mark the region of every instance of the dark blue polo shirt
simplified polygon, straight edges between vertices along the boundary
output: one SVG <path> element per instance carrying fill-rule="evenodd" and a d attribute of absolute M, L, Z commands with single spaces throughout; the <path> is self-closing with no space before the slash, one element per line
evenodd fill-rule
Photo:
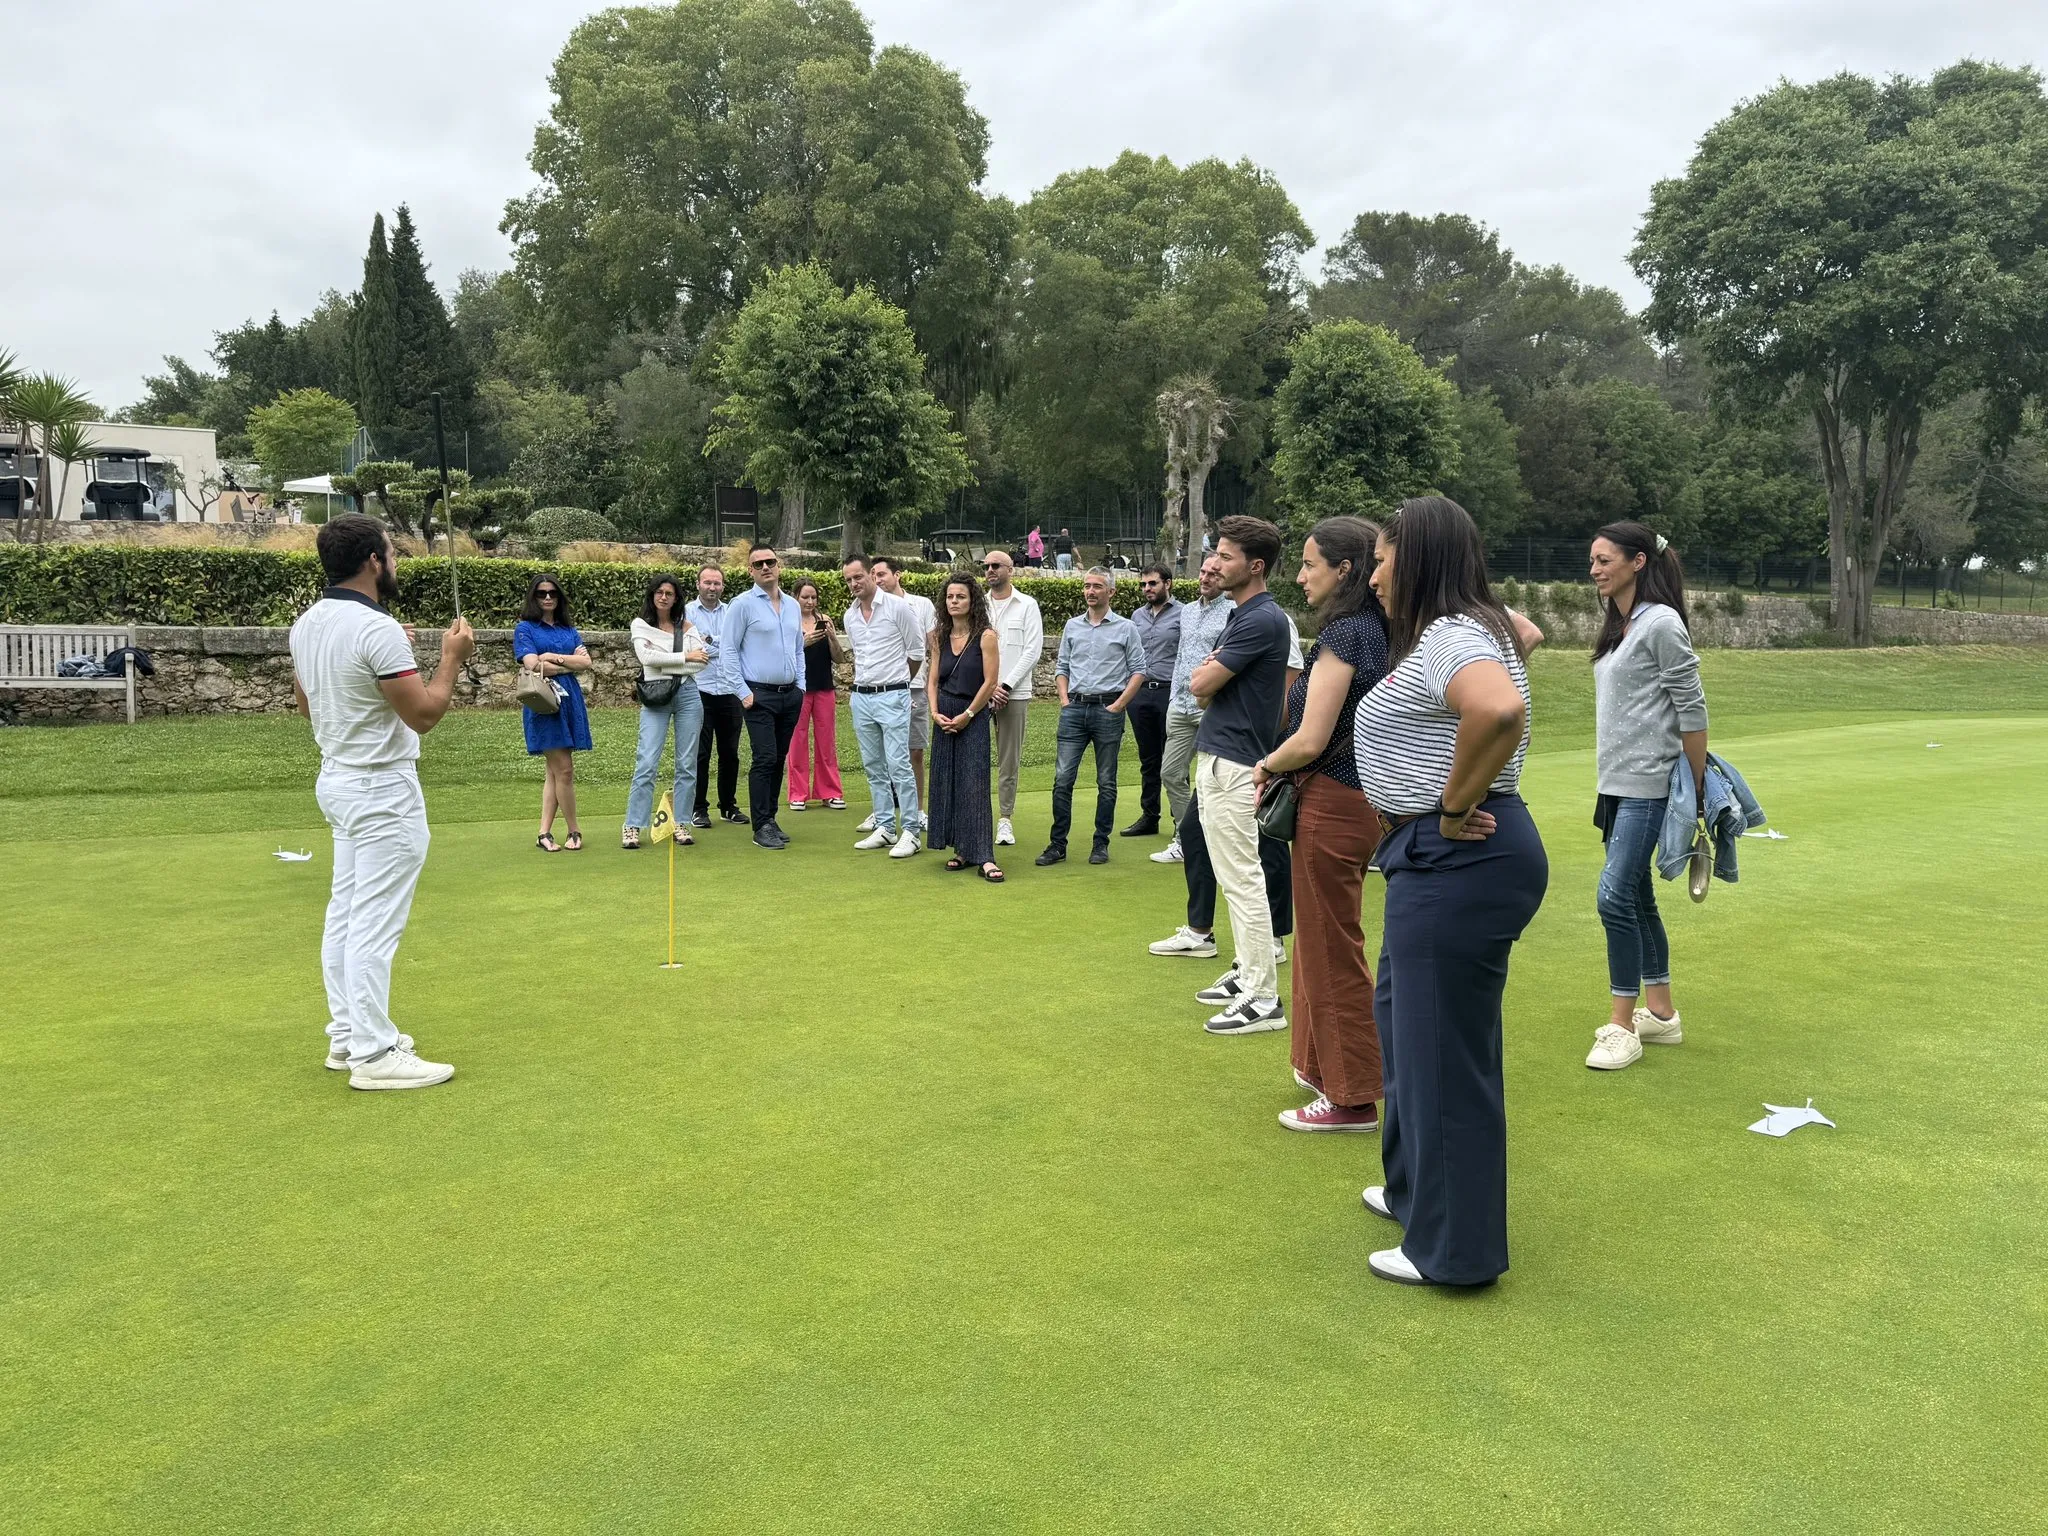
<path fill-rule="evenodd" d="M 1276 744 L 1282 727 L 1287 663 L 1292 646 L 1292 633 L 1287 618 L 1269 592 L 1261 592 L 1233 610 L 1218 642 L 1216 658 L 1235 675 L 1208 704 L 1196 737 L 1195 750 L 1246 766 L 1253 765 Z"/>

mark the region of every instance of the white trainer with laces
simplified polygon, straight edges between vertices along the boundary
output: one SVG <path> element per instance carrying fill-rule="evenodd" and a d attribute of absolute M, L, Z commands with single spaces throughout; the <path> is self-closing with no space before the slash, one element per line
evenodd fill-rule
<path fill-rule="evenodd" d="M 1675 1045 L 1683 1042 L 1682 1017 L 1676 1010 L 1669 1018 L 1660 1018 L 1647 1007 L 1639 1006 L 1634 1011 L 1633 1020 L 1637 1037 L 1643 1044 Z"/>
<path fill-rule="evenodd" d="M 1196 994 L 1196 1001 L 1209 1004 L 1228 1004 L 1238 1000 L 1243 996 L 1244 990 L 1234 963 L 1218 980 Z"/>
<path fill-rule="evenodd" d="M 455 1072 L 453 1065 L 423 1061 L 410 1049 L 400 1044 L 364 1066 L 352 1067 L 349 1087 L 361 1090 L 400 1090 L 420 1088 L 441 1084 L 451 1079 Z"/>
<path fill-rule="evenodd" d="M 871 813 L 857 825 L 856 832 L 868 833 L 876 829 L 876 817 Z"/>
<path fill-rule="evenodd" d="M 1621 1026 L 1610 1023 L 1601 1026 L 1596 1032 L 1594 1045 L 1585 1062 L 1587 1067 L 1599 1070 L 1620 1070 L 1633 1064 L 1642 1057 L 1642 1044 L 1635 1033 Z"/>
<path fill-rule="evenodd" d="M 1182 956 L 1196 958 L 1214 957 L 1218 952 L 1213 933 L 1204 935 L 1183 924 L 1170 938 L 1151 943 L 1148 947 L 1151 954 L 1162 956 Z"/>
<path fill-rule="evenodd" d="M 325 1059 L 326 1069 L 336 1071 L 348 1071 L 348 1053 L 346 1047 L 336 1050 L 331 1047 Z M 399 1048 L 411 1052 L 414 1048 L 414 1040 L 409 1034 L 401 1033 L 398 1038 Z"/>
<path fill-rule="evenodd" d="M 1177 834 L 1166 847 L 1149 855 L 1149 861 L 1164 864 L 1179 864 L 1184 862 L 1184 855 Z"/>
<path fill-rule="evenodd" d="M 921 849 L 920 833 L 916 828 L 910 828 L 905 830 L 890 851 L 890 858 L 895 859 L 903 859 L 916 855 Z"/>
<path fill-rule="evenodd" d="M 1016 841 L 1011 819 L 1006 817 L 998 820 L 994 843 L 999 846 L 1014 846 Z"/>
<path fill-rule="evenodd" d="M 1287 964 L 1289 960 L 1289 955 L 1284 943 L 1276 939 L 1274 943 L 1274 959 L 1276 967 Z"/>
<path fill-rule="evenodd" d="M 868 835 L 857 841 L 854 847 L 859 850 L 872 850 L 887 847 L 895 840 L 890 832 L 884 828 L 876 827 L 870 831 Z"/>
<path fill-rule="evenodd" d="M 1237 1035 L 1284 1030 L 1289 1027 L 1282 1005 L 1277 998 L 1263 999 L 1241 998 L 1238 1002 L 1211 1017 L 1204 1026 L 1208 1033 L 1223 1035 Z"/>

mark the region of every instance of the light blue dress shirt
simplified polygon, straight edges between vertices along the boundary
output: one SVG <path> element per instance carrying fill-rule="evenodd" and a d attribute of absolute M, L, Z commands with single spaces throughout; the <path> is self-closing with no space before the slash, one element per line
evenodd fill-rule
<path fill-rule="evenodd" d="M 785 591 L 780 594 L 780 613 L 763 590 L 756 586 L 732 601 L 724 635 L 724 647 L 736 657 L 744 694 L 746 684 L 796 684 L 803 678 L 801 606 L 794 594 Z"/>
<path fill-rule="evenodd" d="M 734 696 L 743 692 L 743 683 L 739 675 L 737 653 L 727 649 L 724 643 L 725 630 L 732 605 L 721 602 L 715 609 L 705 607 L 700 601 L 692 600 L 685 604 L 685 617 L 704 638 L 709 661 L 698 677 L 699 692 L 704 694 Z"/>

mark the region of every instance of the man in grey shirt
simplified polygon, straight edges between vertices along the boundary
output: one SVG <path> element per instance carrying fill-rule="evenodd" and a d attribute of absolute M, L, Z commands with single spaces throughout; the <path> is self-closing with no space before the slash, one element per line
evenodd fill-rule
<path fill-rule="evenodd" d="M 1223 593 L 1217 559 L 1212 555 L 1203 559 L 1198 578 L 1198 602 L 1180 605 L 1177 627 L 1177 648 L 1167 706 L 1161 772 L 1175 836 L 1166 848 L 1149 856 L 1156 863 L 1181 863 L 1182 851 L 1178 834 L 1190 797 L 1189 771 L 1203 709 L 1189 685 L 1194 670 L 1215 648 L 1235 603 Z"/>
<path fill-rule="evenodd" d="M 1086 612 L 1066 621 L 1058 650 L 1055 681 L 1061 707 L 1058 723 L 1052 824 L 1048 846 L 1035 862 L 1042 867 L 1064 861 L 1072 813 L 1073 792 L 1083 752 L 1092 742 L 1096 759 L 1097 801 L 1091 864 L 1107 863 L 1117 792 L 1117 763 L 1124 725 L 1124 712 L 1146 678 L 1144 649 L 1135 625 L 1109 608 L 1115 576 L 1099 565 L 1086 572 L 1083 584 Z"/>
<path fill-rule="evenodd" d="M 1181 631 L 1183 605 L 1172 597 L 1172 572 L 1164 565 L 1149 565 L 1140 571 L 1141 604 L 1132 614 L 1145 654 L 1145 679 L 1128 712 L 1141 757 L 1141 816 L 1119 834 L 1126 837 L 1154 836 L 1158 830 L 1163 749 L 1165 743 L 1169 695 L 1172 690 Z"/>

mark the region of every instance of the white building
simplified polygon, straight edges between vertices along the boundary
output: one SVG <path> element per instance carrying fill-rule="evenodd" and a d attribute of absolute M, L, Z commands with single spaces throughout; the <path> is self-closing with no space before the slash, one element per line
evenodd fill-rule
<path fill-rule="evenodd" d="M 94 451 L 92 458 L 68 466 L 53 461 L 49 466 L 49 486 L 59 520 L 128 519 L 169 522 L 232 521 L 241 498 L 233 492 L 221 497 L 222 470 L 212 429 L 92 422 L 83 425 Z M 18 516 L 23 507 L 17 500 L 17 472 L 25 477 L 26 511 L 35 516 L 36 455 L 17 463 L 17 437 L 11 429 L 0 429 L 0 520 Z"/>

